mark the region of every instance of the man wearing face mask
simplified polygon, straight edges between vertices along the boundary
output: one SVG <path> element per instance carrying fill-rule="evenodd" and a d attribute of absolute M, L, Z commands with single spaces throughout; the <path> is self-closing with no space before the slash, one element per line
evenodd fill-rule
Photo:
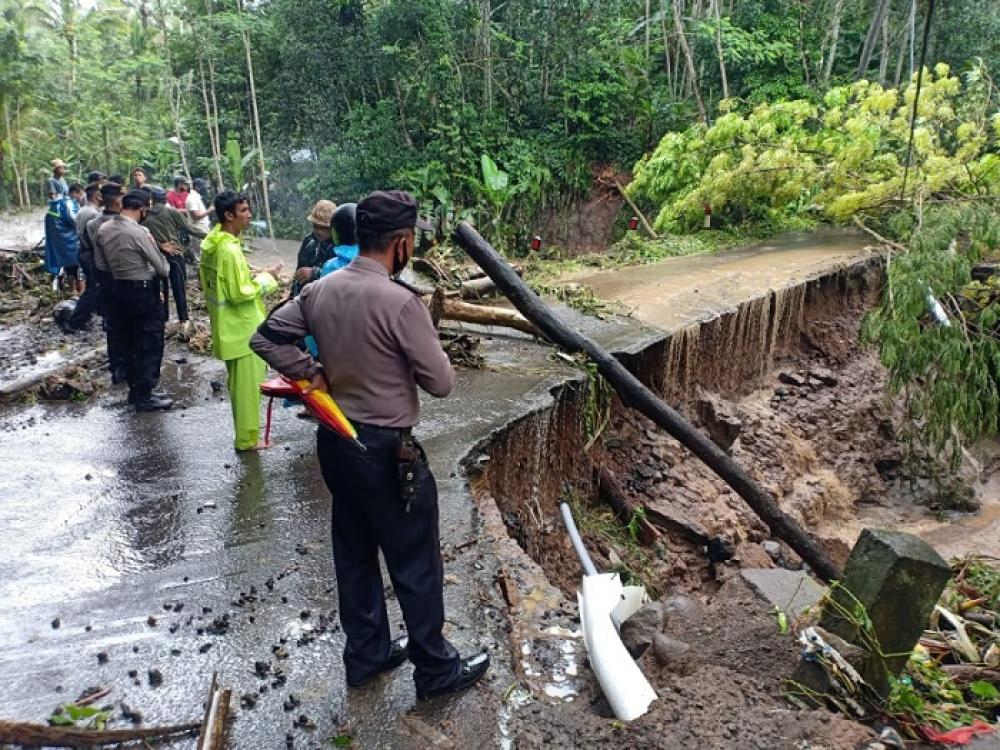
<path fill-rule="evenodd" d="M 359 688 L 408 659 L 413 663 L 417 697 L 426 699 L 467 689 L 490 668 L 486 651 L 463 659 L 444 636 L 443 567 L 440 552 L 437 489 L 422 447 L 411 435 L 419 416 L 418 386 L 437 398 L 450 394 L 455 376 L 420 295 L 394 279 L 412 257 L 416 227 L 424 228 L 415 199 L 403 191 L 376 192 L 359 202 L 355 211 L 360 254 L 346 267 L 306 286 L 299 296 L 274 311 L 251 339 L 251 348 L 280 373 L 292 378 L 311 380 L 311 389 L 329 391 L 355 426 L 364 449 L 320 425 L 316 444 L 322 475 L 332 495 L 332 537 L 341 622 L 347 638 L 344 657 L 348 686 Z M 383 555 L 407 628 L 407 637 L 391 639 L 378 551 Z M 307 333 L 316 337 L 318 360 L 295 345 Z"/>
<path fill-rule="evenodd" d="M 150 205 L 149 193 L 142 190 L 131 190 L 121 198 L 121 212 L 99 227 L 97 239 L 112 278 L 111 315 L 113 319 L 112 334 L 117 339 L 117 348 L 122 354 L 129 391 L 128 401 L 139 411 L 169 410 L 173 402 L 163 394 L 153 391 L 159 379 L 164 345 L 165 307 L 161 279 L 168 277 L 169 266 L 148 229 L 140 225 Z"/>

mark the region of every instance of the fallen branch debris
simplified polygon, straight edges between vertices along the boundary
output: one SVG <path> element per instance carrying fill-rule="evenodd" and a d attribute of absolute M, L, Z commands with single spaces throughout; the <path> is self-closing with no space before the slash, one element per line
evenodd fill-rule
<path fill-rule="evenodd" d="M 54 727 L 25 722 L 0 721 L 0 742 L 30 748 L 55 747 L 101 747 L 142 740 L 161 738 L 196 731 L 200 726 L 200 722 L 191 722 L 165 726 L 127 729 L 105 730 L 93 730 L 69 727 Z"/>

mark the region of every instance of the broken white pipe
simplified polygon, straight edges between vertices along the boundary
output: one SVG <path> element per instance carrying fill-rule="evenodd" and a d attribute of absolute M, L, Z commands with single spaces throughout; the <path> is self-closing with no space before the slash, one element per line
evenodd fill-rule
<path fill-rule="evenodd" d="M 623 586 L 618 573 L 598 573 L 583 543 L 567 503 L 561 503 L 561 512 L 571 540 L 585 570 L 578 598 L 582 628 L 591 666 L 616 717 L 623 721 L 631 721 L 643 715 L 657 695 L 623 644 L 618 629 L 621 623 L 638 610 L 648 598 L 642 586 Z"/>

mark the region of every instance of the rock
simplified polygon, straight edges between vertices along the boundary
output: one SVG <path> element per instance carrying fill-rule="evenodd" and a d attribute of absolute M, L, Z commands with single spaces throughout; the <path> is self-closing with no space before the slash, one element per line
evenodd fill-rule
<path fill-rule="evenodd" d="M 832 387 L 838 384 L 838 379 L 831 370 L 821 367 L 816 367 L 809 370 L 808 375 L 824 385 Z"/>
<path fill-rule="evenodd" d="M 99 664 L 106 664 L 109 660 L 109 656 L 107 652 L 99 652 L 97 655 L 97 660 Z"/>
<path fill-rule="evenodd" d="M 740 574 L 755 591 L 771 606 L 776 607 L 791 617 L 800 615 L 820 602 L 826 590 L 803 571 L 792 571 L 780 568 L 770 569 L 743 569 Z"/>
<path fill-rule="evenodd" d="M 799 373 L 781 372 L 779 375 L 779 381 L 785 384 L 800 387 L 805 386 L 807 382 L 806 378 Z"/>
<path fill-rule="evenodd" d="M 778 562 L 781 557 L 781 544 L 773 540 L 765 540 L 761 545 L 764 550 L 773 561 Z"/>
<path fill-rule="evenodd" d="M 709 561 L 713 563 L 724 562 L 733 558 L 736 552 L 736 546 L 733 541 L 725 537 L 717 536 L 708 540 L 706 547 L 706 554 Z"/>
<path fill-rule="evenodd" d="M 52 629 L 59 629 L 61 625 L 61 621 L 59 617 L 55 618 L 51 621 L 51 625 Z"/>
<path fill-rule="evenodd" d="M 148 671 L 148 680 L 150 687 L 157 687 L 163 683 L 163 676 L 161 672 L 158 668 L 150 668 Z"/>
<path fill-rule="evenodd" d="M 820 621 L 822 628 L 852 643 L 859 643 L 859 628 L 856 623 L 841 616 L 840 610 L 854 611 L 858 602 L 865 608 L 872 625 L 873 634 L 886 656 L 883 660 L 873 656 L 866 660 L 862 675 L 881 695 L 886 695 L 889 687 L 889 677 L 899 674 L 927 624 L 928 618 L 951 575 L 950 567 L 929 544 L 910 534 L 886 530 L 864 529 L 845 566 L 841 586 L 831 591 L 831 600 L 837 606 L 827 606 Z"/>
<path fill-rule="evenodd" d="M 711 438 L 719 447 L 728 452 L 742 431 L 743 425 L 736 406 L 715 396 L 704 395 L 698 402 L 697 407 L 699 417 L 704 424 Z"/>
<path fill-rule="evenodd" d="M 662 633 L 656 633 L 652 644 L 653 654 L 658 664 L 668 671 L 680 674 L 689 674 L 693 668 L 692 649 L 688 644 Z"/>
<path fill-rule="evenodd" d="M 739 545 L 736 549 L 734 558 L 739 561 L 740 565 L 745 568 L 753 568 L 762 569 L 775 567 L 775 563 L 762 546 L 754 543 L 747 542 Z"/>
<path fill-rule="evenodd" d="M 122 717 L 126 720 L 134 724 L 141 724 L 143 721 L 143 714 L 138 710 L 132 708 L 122 701 L 121 706 Z"/>
<path fill-rule="evenodd" d="M 659 600 L 664 618 L 664 624 L 678 622 L 691 625 L 699 620 L 701 611 L 697 602 L 690 597 L 682 595 L 674 595 Z"/>
<path fill-rule="evenodd" d="M 623 643 L 633 657 L 638 659 L 652 643 L 654 635 L 663 631 L 664 616 L 661 604 L 657 600 L 645 604 L 621 625 L 620 633 Z"/>

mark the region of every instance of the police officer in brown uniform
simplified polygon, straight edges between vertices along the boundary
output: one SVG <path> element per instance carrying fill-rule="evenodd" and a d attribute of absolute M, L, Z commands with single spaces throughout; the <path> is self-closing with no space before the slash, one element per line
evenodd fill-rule
<path fill-rule="evenodd" d="M 93 252 L 94 280 L 98 288 L 98 304 L 104 322 L 109 362 L 113 384 L 124 382 L 126 365 L 123 353 L 119 350 L 113 328 L 114 323 L 111 308 L 113 289 L 113 281 L 106 256 L 99 240 L 99 233 L 102 226 L 113 219 L 121 211 L 122 199 L 127 190 L 123 185 L 113 182 L 105 182 L 100 189 L 103 207 L 102 214 L 88 222 L 85 229 L 89 244 Z"/>
<path fill-rule="evenodd" d="M 153 390 L 159 379 L 164 345 L 165 304 L 161 293 L 162 279 L 168 276 L 169 266 L 148 229 L 139 225 L 150 205 L 149 192 L 133 190 L 123 195 L 121 212 L 100 227 L 97 236 L 100 248 L 113 280 L 111 304 L 112 332 L 125 364 L 125 378 L 129 386 L 129 403 L 134 405 L 137 411 L 152 411 L 170 408 L 172 401 Z"/>
<path fill-rule="evenodd" d="M 250 341 L 252 350 L 288 377 L 311 380 L 313 389 L 330 391 L 355 426 L 365 450 L 322 426 L 318 430 L 318 456 L 323 477 L 332 495 L 332 537 L 341 622 L 347 638 L 344 657 L 348 686 L 356 687 L 401 664 L 407 656 L 413 662 L 417 696 L 425 699 L 469 688 L 489 669 L 486 651 L 464 659 L 444 637 L 443 566 L 440 553 L 437 487 L 420 444 L 410 434 L 419 417 L 418 386 L 437 398 L 449 395 L 455 377 L 426 307 L 412 289 L 394 280 L 412 256 L 418 219 L 416 201 L 407 192 L 375 192 L 357 204 L 356 217 L 360 254 L 346 267 L 305 287 L 299 296 L 274 311 Z M 381 549 L 407 628 L 408 638 L 391 639 L 378 553 Z M 319 361 L 297 347 L 295 342 L 311 333 L 318 345 Z"/>

